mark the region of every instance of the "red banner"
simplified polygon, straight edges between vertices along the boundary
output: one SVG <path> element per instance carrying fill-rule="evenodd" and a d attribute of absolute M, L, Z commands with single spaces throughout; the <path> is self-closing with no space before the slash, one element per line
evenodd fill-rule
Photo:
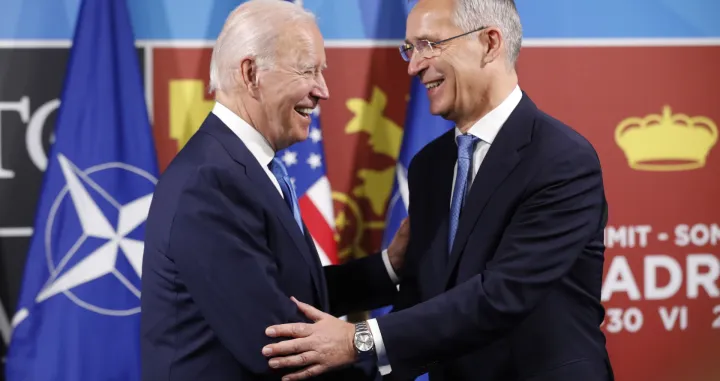
<path fill-rule="evenodd" d="M 610 219 L 606 234 L 607 253 L 602 297 L 608 313 L 603 327 L 618 380 L 699 381 L 720 379 L 720 364 L 716 360 L 720 351 L 720 263 L 717 246 L 720 239 L 720 155 L 717 150 L 720 95 L 716 63 L 720 61 L 719 47 L 595 48 L 524 48 L 519 63 L 520 85 L 544 111 L 576 128 L 594 144 L 602 161 Z M 405 65 L 394 48 L 329 48 L 326 77 L 330 90 L 330 100 L 321 104 L 321 120 L 327 157 L 328 176 L 332 186 L 341 259 L 369 254 L 380 246 L 396 160 L 400 147 L 409 83 Z M 154 120 L 162 169 L 200 124 L 212 105 L 207 89 L 210 49 L 153 49 Z"/>
<path fill-rule="evenodd" d="M 574 127 L 594 144 L 600 156 L 609 206 L 609 224 L 606 230 L 606 270 L 602 294 L 607 316 L 603 327 L 618 380 L 720 380 L 720 364 L 717 360 L 720 353 L 720 265 L 718 243 L 720 236 L 720 154 L 716 145 L 720 118 L 720 83 L 717 74 L 720 51 L 719 47 L 619 47 L 615 48 L 533 48 L 523 50 L 519 64 L 520 84 L 546 112 Z"/>

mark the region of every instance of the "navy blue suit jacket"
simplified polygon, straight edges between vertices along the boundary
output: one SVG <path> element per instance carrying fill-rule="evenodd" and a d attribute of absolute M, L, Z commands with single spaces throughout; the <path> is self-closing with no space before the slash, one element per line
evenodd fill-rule
<path fill-rule="evenodd" d="M 432 380 L 474 380 L 591 381 L 612 379 L 603 334 L 599 327 L 604 317 L 604 309 L 600 302 L 604 255 L 603 232 L 606 222 L 606 208 L 600 162 L 591 144 L 569 127 L 539 110 L 524 93 L 521 101 L 498 133 L 473 182 L 462 213 L 452 252 L 447 250 L 449 206 L 457 149 L 453 129 L 427 145 L 412 161 L 409 170 L 411 236 L 405 266 L 399 273 L 402 280 L 394 312 L 377 319 L 393 372 L 386 378 L 401 381 L 429 370 Z"/>
<path fill-rule="evenodd" d="M 366 310 L 389 304 L 396 292 L 379 254 L 338 266 L 322 267 L 311 238 L 300 231 L 289 208 L 256 159 L 237 136 L 214 115 L 210 114 L 201 127 L 163 173 L 157 185 L 147 222 L 142 283 L 141 347 L 143 379 L 148 381 L 247 380 L 279 380 L 283 372 L 271 370 L 260 350 L 266 345 L 280 340 L 268 338 L 264 332 L 271 325 L 302 321 L 308 321 L 291 300 L 291 296 L 337 316 L 356 310 Z M 322 379 L 339 380 L 365 380 L 378 374 L 375 364 L 360 364 L 354 367 L 328 374 Z"/>

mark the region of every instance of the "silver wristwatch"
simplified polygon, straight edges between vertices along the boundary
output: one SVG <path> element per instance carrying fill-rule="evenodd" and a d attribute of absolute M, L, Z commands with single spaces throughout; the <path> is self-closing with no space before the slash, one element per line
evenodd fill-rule
<path fill-rule="evenodd" d="M 367 323 L 363 321 L 355 324 L 355 332 L 353 341 L 356 352 L 359 357 L 363 358 L 367 356 L 371 356 L 375 354 L 375 349 L 373 337 Z"/>

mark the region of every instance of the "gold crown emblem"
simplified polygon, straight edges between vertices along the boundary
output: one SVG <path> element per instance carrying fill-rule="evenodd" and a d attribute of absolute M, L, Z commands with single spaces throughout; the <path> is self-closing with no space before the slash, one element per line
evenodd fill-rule
<path fill-rule="evenodd" d="M 650 114 L 643 118 L 633 117 L 625 119 L 618 124 L 615 131 L 615 141 L 623 151 L 630 167 L 637 170 L 656 171 L 677 171 L 701 168 L 705 165 L 707 155 L 718 140 L 718 130 L 716 125 L 711 119 L 702 116 L 690 117 L 684 114 L 672 114 L 669 106 L 664 106 L 662 115 Z"/>

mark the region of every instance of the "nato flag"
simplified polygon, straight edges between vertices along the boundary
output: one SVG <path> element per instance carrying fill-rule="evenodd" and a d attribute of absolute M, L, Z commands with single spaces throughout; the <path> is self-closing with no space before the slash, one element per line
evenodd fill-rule
<path fill-rule="evenodd" d="M 7 381 L 32 381 L 140 380 L 139 323 L 144 224 L 155 186 L 157 173 L 156 155 L 147 113 L 138 58 L 125 0 L 84 0 L 81 5 L 55 128 L 55 140 L 51 148 L 44 177 L 17 310 L 12 320 L 13 328 L 6 366 Z"/>

